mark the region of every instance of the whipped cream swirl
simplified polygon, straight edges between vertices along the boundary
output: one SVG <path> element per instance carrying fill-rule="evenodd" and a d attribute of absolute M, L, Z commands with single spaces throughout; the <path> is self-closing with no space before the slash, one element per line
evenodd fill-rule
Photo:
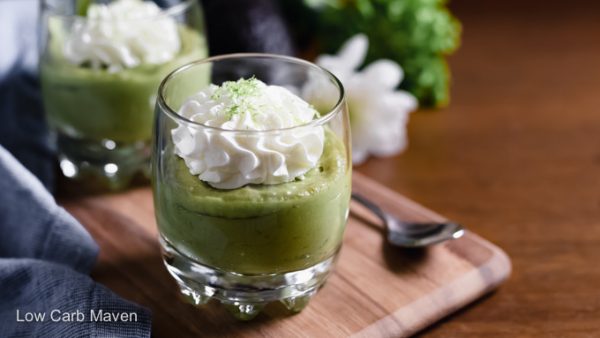
<path fill-rule="evenodd" d="M 300 126 L 309 122 L 320 114 L 306 102 L 283 87 L 266 84 L 253 78 L 248 80 L 241 79 L 236 82 L 226 82 L 221 86 L 211 85 L 188 99 L 182 106 L 178 113 L 189 120 L 208 126 L 221 128 L 221 130 L 181 123 L 171 132 L 177 155 L 184 159 L 191 174 L 219 189 L 234 189 L 249 184 L 277 184 L 291 181 L 303 175 L 316 165 L 323 152 L 324 142 L 324 130 L 322 126 Z M 278 131 L 273 130 L 296 127 L 296 128 Z"/>
<path fill-rule="evenodd" d="M 72 27 L 72 31 L 64 44 L 64 55 L 69 62 L 79 65 L 89 63 L 92 68 L 97 69 L 106 66 L 109 72 L 117 72 L 125 68 L 131 68 L 143 64 L 161 64 L 173 59 L 180 50 L 181 44 L 176 21 L 162 12 L 154 2 L 137 0 L 118 0 L 107 4 L 92 4 L 88 9 L 86 19 L 76 19 Z"/>

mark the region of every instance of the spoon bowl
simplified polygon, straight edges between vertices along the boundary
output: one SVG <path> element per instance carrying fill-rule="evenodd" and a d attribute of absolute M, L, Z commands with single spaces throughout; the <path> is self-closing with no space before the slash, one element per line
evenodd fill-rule
<path fill-rule="evenodd" d="M 447 240 L 457 239 L 463 236 L 466 230 L 461 224 L 452 221 L 442 222 L 410 222 L 401 220 L 381 209 L 378 205 L 361 195 L 356 193 L 352 193 L 352 199 L 361 204 L 371 211 L 382 220 L 386 228 L 387 239 L 390 244 L 401 247 L 412 248 L 424 247 L 443 242 Z"/>

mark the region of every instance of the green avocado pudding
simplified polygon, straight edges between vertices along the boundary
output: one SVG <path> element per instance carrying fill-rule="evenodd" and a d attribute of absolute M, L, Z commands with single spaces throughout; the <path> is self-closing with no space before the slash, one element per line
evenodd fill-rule
<path fill-rule="evenodd" d="M 61 53 L 61 39 L 52 40 L 56 45 L 50 47 L 50 52 L 41 62 L 41 79 L 45 109 L 51 125 L 61 133 L 71 137 L 98 140 L 108 139 L 113 141 L 126 143 L 149 140 L 151 136 L 155 98 L 160 81 L 170 72 L 181 65 L 208 56 L 205 40 L 199 32 L 181 25 L 178 30 L 181 40 L 181 49 L 172 60 L 161 64 L 141 64 L 132 68 L 125 68 L 115 72 L 111 72 L 104 68 L 94 69 L 85 65 L 75 65 L 65 60 Z"/>
<path fill-rule="evenodd" d="M 123 190 L 132 184 L 147 183 L 149 179 L 150 145 L 154 120 L 154 110 L 159 85 L 168 74 L 180 66 L 207 57 L 207 50 L 200 4 L 193 0 L 163 3 L 147 0 L 44 0 L 41 16 L 41 35 L 40 80 L 45 111 L 58 152 L 57 157 L 62 174 L 75 191 L 102 192 Z"/>
<path fill-rule="evenodd" d="M 347 217 L 350 194 L 350 170 L 344 141 L 327 126 L 309 124 L 320 115 L 313 107 L 285 88 L 266 84 L 254 78 L 226 82 L 220 86 L 212 85 L 188 99 L 180 109 L 181 116 L 203 125 L 189 125 L 182 123 L 170 131 L 173 144 L 167 148 L 159 168 L 161 179 L 154 182 L 155 202 L 159 229 L 164 241 L 183 255 L 200 264 L 224 271 L 246 274 L 269 274 L 296 271 L 311 267 L 334 256 L 340 244 Z M 220 129 L 210 129 L 206 126 L 215 126 Z"/>
<path fill-rule="evenodd" d="M 163 260 L 166 268 L 178 285 L 183 299 L 198 307 L 212 300 L 218 301 L 239 320 L 251 320 L 269 303 L 279 302 L 292 313 L 301 312 L 325 282 L 334 267 L 348 217 L 351 192 L 351 171 L 349 118 L 341 84 L 331 73 L 311 63 L 290 57 L 261 54 L 233 54 L 208 58 L 181 67 L 167 76 L 159 88 L 153 141 L 152 182 L 155 212 Z"/>
<path fill-rule="evenodd" d="M 221 190 L 213 188 L 190 174 L 183 160 L 176 157 L 169 158 L 168 170 L 165 174 L 169 184 L 158 184 L 155 188 L 155 199 L 159 229 L 165 240 L 183 254 L 202 264 L 223 270 L 247 274 L 277 273 L 298 270 L 312 266 L 334 255 L 340 245 L 347 217 L 350 194 L 350 173 L 343 143 L 332 131 L 326 131 L 323 154 L 315 167 L 306 173 L 302 179 L 275 185 L 249 185 L 233 190 Z"/>

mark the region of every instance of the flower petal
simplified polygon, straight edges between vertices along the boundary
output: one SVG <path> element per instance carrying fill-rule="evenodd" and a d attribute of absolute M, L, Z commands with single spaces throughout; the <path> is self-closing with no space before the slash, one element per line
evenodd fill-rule
<path fill-rule="evenodd" d="M 416 98 L 410 93 L 405 91 L 396 91 L 392 93 L 388 93 L 382 97 L 381 102 L 389 109 L 393 109 L 411 112 L 415 110 L 418 106 L 418 102 Z"/>
<path fill-rule="evenodd" d="M 364 162 L 367 158 L 368 157 L 368 153 L 366 150 L 352 149 L 352 161 L 354 165 L 360 164 Z"/>
<path fill-rule="evenodd" d="M 350 68 L 355 69 L 359 67 L 363 62 L 366 56 L 368 48 L 368 37 L 364 34 L 357 34 L 344 43 L 339 52 L 338 51 L 338 56 L 343 63 Z"/>
<path fill-rule="evenodd" d="M 337 76 L 340 77 L 346 74 L 352 73 L 353 69 L 348 65 L 344 63 L 341 59 L 336 56 L 326 55 L 320 55 L 315 61 L 316 64 L 328 70 L 333 73 Z"/>
<path fill-rule="evenodd" d="M 374 155 L 383 157 L 387 156 L 391 156 L 399 153 L 405 149 L 407 145 L 406 125 L 402 124 L 403 125 L 395 125 L 395 130 L 389 130 L 384 133 L 379 133 L 375 135 L 374 140 L 377 146 L 373 146 L 368 150 Z"/>
<path fill-rule="evenodd" d="M 363 34 L 358 34 L 347 41 L 336 56 L 328 55 L 319 56 L 316 63 L 329 70 L 341 79 L 346 89 L 351 118 L 353 164 L 359 164 L 366 160 L 370 154 L 378 156 L 389 156 L 399 153 L 407 147 L 407 133 L 406 128 L 410 112 L 417 108 L 418 103 L 415 97 L 407 92 L 396 89 L 402 80 L 404 75 L 402 68 L 395 61 L 383 59 L 378 60 L 367 66 L 361 71 L 356 71 L 366 57 L 368 46 L 368 38 Z"/>
<path fill-rule="evenodd" d="M 403 78 L 403 70 L 398 64 L 390 60 L 381 59 L 374 62 L 367 66 L 362 73 L 365 81 L 373 85 L 388 89 L 395 89 Z"/>

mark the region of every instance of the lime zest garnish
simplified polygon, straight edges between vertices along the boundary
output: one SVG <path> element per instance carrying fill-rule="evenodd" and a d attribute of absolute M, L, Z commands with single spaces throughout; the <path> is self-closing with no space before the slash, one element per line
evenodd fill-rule
<path fill-rule="evenodd" d="M 236 81 L 227 81 L 217 88 L 211 97 L 213 99 L 218 99 L 224 96 L 232 97 L 230 98 L 235 99 L 239 99 L 248 96 L 253 96 L 257 94 L 257 90 L 260 82 L 255 76 L 250 77 L 252 78 L 247 79 L 241 78 Z"/>
<path fill-rule="evenodd" d="M 241 78 L 236 81 L 227 81 L 217 88 L 211 96 L 211 99 L 218 100 L 225 97 L 229 98 L 232 102 L 225 113 L 228 119 L 231 120 L 236 115 L 247 111 L 252 113 L 250 114 L 256 114 L 258 110 L 251 102 L 250 98 L 257 96 L 259 93 L 259 89 L 260 81 L 254 76 L 247 79 Z"/>
<path fill-rule="evenodd" d="M 264 93 L 265 89 L 265 85 L 254 76 L 247 79 L 241 78 L 236 81 L 224 81 L 221 85 L 216 87 L 210 97 L 211 100 L 220 101 L 224 104 L 222 111 L 229 122 L 237 115 L 242 114 L 249 114 L 251 119 L 256 121 L 257 116 L 267 108 L 260 98 Z M 322 115 L 312 104 L 308 104 L 308 108 L 314 113 L 312 118 L 318 118 Z M 299 125 L 307 122 L 295 115 L 291 115 L 294 124 Z"/>

